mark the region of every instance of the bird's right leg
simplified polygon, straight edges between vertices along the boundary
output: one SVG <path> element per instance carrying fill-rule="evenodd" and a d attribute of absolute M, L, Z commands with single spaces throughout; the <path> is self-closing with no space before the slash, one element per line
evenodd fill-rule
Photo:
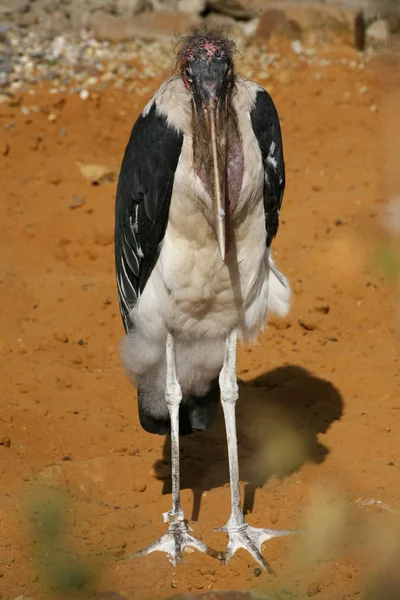
<path fill-rule="evenodd" d="M 170 523 L 166 534 L 146 548 L 128 556 L 124 559 L 146 555 L 154 551 L 162 551 L 167 553 L 173 566 L 182 561 L 182 552 L 185 547 L 189 546 L 220 559 L 220 554 L 189 534 L 189 529 L 181 506 L 180 495 L 180 471 L 179 432 L 179 409 L 182 398 L 182 394 L 176 373 L 174 345 L 173 335 L 168 332 L 166 344 L 166 401 L 169 412 L 171 425 L 172 499 L 172 509 L 163 514 L 164 521 Z"/>

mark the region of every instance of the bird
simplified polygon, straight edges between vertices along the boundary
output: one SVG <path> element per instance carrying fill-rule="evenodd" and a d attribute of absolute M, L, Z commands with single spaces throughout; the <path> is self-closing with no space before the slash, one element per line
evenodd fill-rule
<path fill-rule="evenodd" d="M 264 569 L 270 568 L 262 553 L 263 542 L 274 537 L 288 534 L 292 531 L 255 528 L 247 524 L 241 507 L 235 407 L 239 395 L 236 373 L 237 340 L 254 342 L 271 314 L 286 315 L 290 311 L 291 288 L 288 280 L 277 267 L 270 247 L 277 233 L 285 185 L 285 167 L 280 119 L 275 104 L 266 89 L 240 75 L 235 68 L 236 43 L 217 30 L 197 30 L 182 38 L 176 56 L 177 71 L 164 81 L 145 106 L 133 126 L 120 167 L 115 204 L 115 264 L 119 306 L 125 333 L 120 345 L 120 356 L 126 375 L 137 388 L 139 421 L 146 433 L 171 436 L 172 509 L 163 515 L 168 527 L 166 533 L 147 547 L 127 557 L 146 555 L 154 551 L 166 552 L 173 566 L 182 561 L 182 553 L 187 545 L 227 563 L 239 548 L 245 548 Z M 226 525 L 220 528 L 228 537 L 226 552 L 218 552 L 193 536 L 180 501 L 179 437 L 211 429 L 221 404 L 226 428 L 232 511 Z"/>

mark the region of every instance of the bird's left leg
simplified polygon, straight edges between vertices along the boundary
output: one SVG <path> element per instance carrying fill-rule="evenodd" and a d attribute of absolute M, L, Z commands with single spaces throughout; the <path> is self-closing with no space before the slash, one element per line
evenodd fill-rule
<path fill-rule="evenodd" d="M 171 426 L 172 498 L 172 509 L 163 514 L 164 521 L 170 523 L 166 534 L 146 548 L 134 554 L 127 556 L 126 559 L 146 555 L 154 551 L 162 551 L 167 553 L 173 566 L 181 562 L 183 549 L 189 546 L 217 558 L 221 558 L 220 554 L 189 534 L 189 528 L 181 506 L 180 495 L 180 471 L 179 432 L 179 409 L 182 398 L 182 392 L 177 378 L 175 362 L 174 341 L 172 334 L 168 333 L 166 344 L 166 401 L 169 411 Z"/>
<path fill-rule="evenodd" d="M 263 543 L 270 538 L 287 535 L 294 532 L 287 530 L 264 529 L 252 527 L 246 523 L 241 505 L 236 425 L 235 407 L 238 396 L 238 386 L 236 376 L 236 352 L 237 334 L 234 330 L 227 337 L 224 363 L 220 374 L 219 381 L 221 393 L 221 400 L 224 414 L 227 438 L 230 477 L 231 499 L 231 513 L 227 525 L 219 529 L 228 533 L 229 541 L 227 550 L 223 555 L 224 562 L 229 561 L 240 547 L 247 549 L 252 556 L 264 569 L 271 570 L 261 552 Z"/>

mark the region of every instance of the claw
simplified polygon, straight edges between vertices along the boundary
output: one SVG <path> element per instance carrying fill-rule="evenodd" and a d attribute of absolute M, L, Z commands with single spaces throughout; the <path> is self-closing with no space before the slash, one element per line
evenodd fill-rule
<path fill-rule="evenodd" d="M 189 534 L 189 529 L 186 521 L 180 520 L 171 522 L 166 533 L 160 538 L 145 548 L 135 553 L 129 555 L 120 559 L 125 561 L 137 557 L 144 556 L 152 552 L 157 551 L 165 552 L 173 566 L 181 563 L 183 550 L 187 547 L 192 547 L 201 552 L 220 560 L 224 559 L 221 554 Z"/>
<path fill-rule="evenodd" d="M 275 574 L 273 570 L 263 556 L 261 552 L 264 542 L 272 538 L 295 534 L 298 532 L 291 530 L 277 530 L 256 528 L 245 524 L 241 526 L 233 528 L 225 526 L 217 529 L 220 531 L 224 531 L 228 533 L 229 541 L 226 552 L 222 554 L 222 558 L 225 565 L 230 560 L 239 548 L 243 548 L 247 550 L 259 565 L 270 573 Z"/>

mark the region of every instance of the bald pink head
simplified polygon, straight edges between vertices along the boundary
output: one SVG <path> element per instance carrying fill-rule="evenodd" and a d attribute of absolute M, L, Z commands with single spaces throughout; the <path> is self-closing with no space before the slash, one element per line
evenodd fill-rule
<path fill-rule="evenodd" d="M 222 83 L 228 73 L 232 73 L 233 65 L 233 55 L 235 51 L 235 45 L 233 41 L 229 40 L 224 36 L 215 32 L 211 31 L 203 33 L 196 33 L 184 39 L 178 54 L 178 58 L 180 65 L 180 69 L 183 80 L 188 90 L 191 91 L 191 85 L 194 78 L 202 80 L 214 80 L 216 85 L 218 80 Z"/>

